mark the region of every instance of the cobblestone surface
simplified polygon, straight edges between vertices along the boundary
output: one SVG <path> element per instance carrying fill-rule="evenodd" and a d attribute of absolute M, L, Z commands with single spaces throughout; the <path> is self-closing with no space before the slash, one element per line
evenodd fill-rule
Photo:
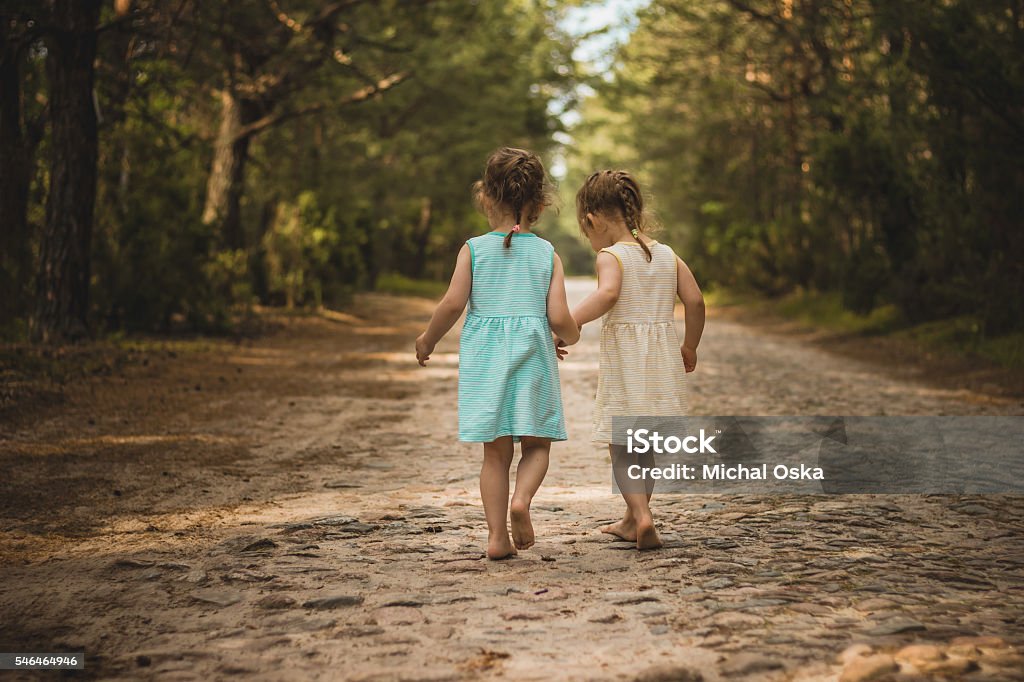
<path fill-rule="evenodd" d="M 75 647 L 89 654 L 90 675 L 107 679 L 344 679 L 829 680 L 1024 679 L 1024 496 L 655 496 L 654 509 L 666 546 L 644 554 L 595 530 L 621 514 L 621 501 L 611 494 L 607 453 L 587 441 L 596 376 L 596 328 L 591 328 L 561 367 L 570 442 L 555 445 L 548 479 L 535 501 L 536 546 L 507 561 L 488 562 L 482 552 L 486 532 L 477 490 L 478 446 L 455 443 L 457 337 L 445 339 L 426 370 L 414 365 L 411 340 L 429 309 L 410 305 L 386 319 L 361 322 L 342 348 L 330 334 L 304 339 L 272 337 L 251 348 L 252 357 L 301 352 L 301 360 L 288 366 L 300 385 L 285 396 L 268 389 L 269 411 L 257 421 L 238 415 L 221 433 L 245 430 L 254 443 L 241 469 L 274 477 L 301 472 L 293 490 L 260 504 L 233 506 L 211 515 L 145 516 L 114 524 L 48 554 L 5 563 L 0 596 L 4 642 Z M 712 317 L 690 385 L 695 414 L 1021 414 L 1021 405 L 887 378 L 881 369 Z M 589 283 L 572 281 L 571 296 L 581 296 Z M 8 540 L 19 524 L 5 522 Z"/>

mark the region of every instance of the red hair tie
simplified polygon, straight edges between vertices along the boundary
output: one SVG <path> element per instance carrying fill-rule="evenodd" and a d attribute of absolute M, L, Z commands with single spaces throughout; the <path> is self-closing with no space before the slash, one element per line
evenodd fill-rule
<path fill-rule="evenodd" d="M 520 224 L 517 223 L 517 224 L 513 226 L 512 231 L 513 232 L 515 233 L 520 232 L 521 228 Z"/>

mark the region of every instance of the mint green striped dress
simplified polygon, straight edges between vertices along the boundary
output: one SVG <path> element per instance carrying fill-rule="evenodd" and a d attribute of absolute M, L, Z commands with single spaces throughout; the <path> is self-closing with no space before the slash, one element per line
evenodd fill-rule
<path fill-rule="evenodd" d="M 553 268 L 554 248 L 549 242 L 532 233 L 515 233 L 507 250 L 503 244 L 505 233 L 492 232 L 467 240 L 471 252 L 472 284 L 469 305 L 460 338 L 458 410 L 459 422 L 459 440 L 465 442 L 490 442 L 502 436 L 512 436 L 517 443 L 522 435 L 566 441 L 557 362 L 547 315 L 547 297 Z"/>

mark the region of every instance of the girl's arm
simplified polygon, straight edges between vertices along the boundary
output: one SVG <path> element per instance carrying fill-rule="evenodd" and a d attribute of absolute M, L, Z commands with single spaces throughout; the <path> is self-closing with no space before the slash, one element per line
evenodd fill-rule
<path fill-rule="evenodd" d="M 596 260 L 596 268 L 598 279 L 598 289 L 581 302 L 572 313 L 577 323 L 581 327 L 585 324 L 599 318 L 610 310 L 618 300 L 620 294 L 622 279 L 622 270 L 617 257 L 609 252 L 603 251 L 598 253 Z"/>
<path fill-rule="evenodd" d="M 677 293 L 684 306 L 685 332 L 684 341 L 681 347 L 681 352 L 687 373 L 694 371 L 696 364 L 696 350 L 701 338 L 705 323 L 705 302 L 699 287 L 692 273 L 684 261 L 677 257 Z"/>
<path fill-rule="evenodd" d="M 579 328 L 572 316 L 569 309 L 565 290 L 563 265 L 558 255 L 554 253 L 552 275 L 547 298 L 547 317 L 552 331 L 567 345 L 575 344 L 579 340 L 580 334 Z"/>
<path fill-rule="evenodd" d="M 472 284 L 471 255 L 469 246 L 464 244 L 458 254 L 456 265 L 448 290 L 436 308 L 426 330 L 417 338 L 415 344 L 417 360 L 421 366 L 425 365 L 436 344 L 452 327 L 462 314 L 469 299 Z"/>

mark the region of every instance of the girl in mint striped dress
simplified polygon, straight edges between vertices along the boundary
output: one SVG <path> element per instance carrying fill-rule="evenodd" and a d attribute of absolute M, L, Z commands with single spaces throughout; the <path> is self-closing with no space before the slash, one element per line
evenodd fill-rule
<path fill-rule="evenodd" d="M 551 442 L 566 439 L 553 332 L 568 345 L 577 342 L 580 332 L 567 307 L 562 264 L 551 244 L 529 230 L 550 200 L 541 159 L 529 151 L 505 147 L 494 152 L 488 160 L 482 180 L 475 183 L 476 198 L 493 231 L 470 239 L 460 250 L 449 289 L 435 311 L 426 331 L 416 341 L 417 360 L 424 366 L 438 341 L 448 332 L 469 304 L 460 339 L 458 414 L 460 442 L 483 442 L 484 456 L 479 486 L 488 526 L 488 558 L 504 559 L 535 544 L 529 506 L 547 471 Z M 509 505 L 509 472 L 517 441 L 522 448 L 512 499 Z"/>

